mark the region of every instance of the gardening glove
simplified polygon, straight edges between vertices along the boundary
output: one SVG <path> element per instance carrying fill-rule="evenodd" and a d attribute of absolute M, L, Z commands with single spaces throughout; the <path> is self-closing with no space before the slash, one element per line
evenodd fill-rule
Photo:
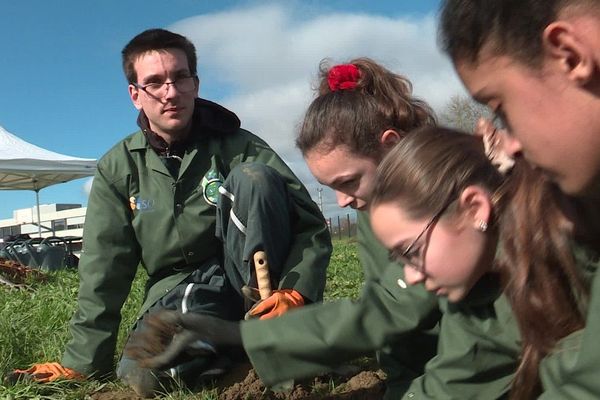
<path fill-rule="evenodd" d="M 303 306 L 305 302 L 303 296 L 297 291 L 293 289 L 283 289 L 281 290 L 276 290 L 267 298 L 256 303 L 248 312 L 246 318 L 258 317 L 262 320 L 280 316 L 292 308 Z"/>
<path fill-rule="evenodd" d="M 67 380 L 78 379 L 84 379 L 85 377 L 81 374 L 69 368 L 63 366 L 56 362 L 49 362 L 51 363 L 34 364 L 31 368 L 24 370 L 14 369 L 6 378 L 6 380 L 13 383 L 19 380 L 28 380 L 43 383 L 50 382 L 61 379 Z"/>
<path fill-rule="evenodd" d="M 179 364 L 185 359 L 189 359 L 191 354 L 196 355 L 209 353 L 213 354 L 221 349 L 233 347 L 242 347 L 242 341 L 239 323 L 225 320 L 207 315 L 192 313 L 185 314 L 175 311 L 161 311 L 147 317 L 144 329 L 133 333 L 127 344 L 124 351 L 127 356 L 138 361 L 140 367 L 163 370 Z"/>

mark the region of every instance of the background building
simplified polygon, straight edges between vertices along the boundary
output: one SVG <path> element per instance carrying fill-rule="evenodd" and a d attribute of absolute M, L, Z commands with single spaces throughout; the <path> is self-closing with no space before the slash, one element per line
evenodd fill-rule
<path fill-rule="evenodd" d="M 32 237 L 38 237 L 38 225 L 41 225 L 41 237 L 55 236 L 66 237 L 73 236 L 80 237 L 83 233 L 83 226 L 87 207 L 82 207 L 81 204 L 47 204 L 45 205 L 40 205 L 40 220 L 38 224 L 37 215 L 37 207 L 14 210 L 12 218 L 8 219 L 0 220 L 0 238 L 22 234 L 27 234 Z"/>

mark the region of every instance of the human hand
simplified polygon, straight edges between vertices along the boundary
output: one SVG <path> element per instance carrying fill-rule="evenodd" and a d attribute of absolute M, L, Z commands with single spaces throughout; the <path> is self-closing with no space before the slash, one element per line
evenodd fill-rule
<path fill-rule="evenodd" d="M 8 374 L 5 379 L 8 383 L 14 383 L 20 380 L 35 381 L 33 382 L 45 383 L 55 381 L 60 379 L 65 380 L 73 380 L 75 379 L 80 380 L 85 378 L 83 375 L 69 368 L 63 366 L 57 362 L 46 363 L 34 364 L 31 368 L 24 370 L 16 369 Z"/>
<path fill-rule="evenodd" d="M 484 118 L 480 118 L 477 123 L 475 129 L 474 134 L 482 137 L 486 154 L 494 166 L 496 166 L 500 173 L 504 175 L 514 166 L 515 161 L 508 153 L 505 148 L 505 144 L 507 140 L 506 135 L 509 133 L 504 129 L 497 129 L 490 120 Z"/>
<path fill-rule="evenodd" d="M 496 128 L 493 124 L 492 120 L 482 117 L 478 119 L 478 120 L 475 126 L 473 133 L 476 136 L 484 137 L 493 135 Z"/>
<path fill-rule="evenodd" d="M 296 308 L 304 305 L 304 298 L 300 293 L 293 289 L 284 289 L 280 290 L 276 290 L 272 292 L 271 296 L 263 300 L 259 301 L 250 309 L 246 315 L 246 319 L 257 317 L 262 320 L 279 316 L 293 308 Z"/>
<path fill-rule="evenodd" d="M 225 320 L 207 315 L 192 313 L 184 313 L 173 311 L 161 311 L 147 317 L 144 328 L 137 332 L 133 333 L 124 351 L 127 356 L 138 361 L 141 367 L 156 369 L 165 369 L 178 364 L 193 355 L 212 353 L 216 353 L 218 349 L 228 347 L 242 347 L 242 341 L 239 323 Z"/>

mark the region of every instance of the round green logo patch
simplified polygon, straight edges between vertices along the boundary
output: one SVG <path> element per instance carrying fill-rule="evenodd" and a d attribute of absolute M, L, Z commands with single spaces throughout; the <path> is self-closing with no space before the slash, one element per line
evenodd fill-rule
<path fill-rule="evenodd" d="M 223 183 L 223 177 L 217 172 L 211 169 L 203 178 L 201 184 L 203 192 L 203 196 L 206 202 L 212 206 L 216 206 L 219 193 L 218 189 Z"/>

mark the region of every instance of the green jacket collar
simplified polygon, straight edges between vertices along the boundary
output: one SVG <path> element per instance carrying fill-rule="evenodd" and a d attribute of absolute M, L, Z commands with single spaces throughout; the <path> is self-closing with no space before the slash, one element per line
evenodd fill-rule
<path fill-rule="evenodd" d="M 240 119 L 232 112 L 219 104 L 197 97 L 192 118 L 192 127 L 189 139 L 178 145 L 173 153 L 182 159 L 179 173 L 180 177 L 189 165 L 197 152 L 198 143 L 205 137 L 236 133 L 240 126 Z M 156 157 L 149 156 L 149 167 L 159 172 L 171 175 L 175 174 L 174 178 L 177 179 L 177 171 L 170 172 L 159 157 L 166 150 L 166 143 L 155 133 L 150 130 L 147 122 L 147 118 L 142 109 L 137 120 L 141 130 L 132 136 L 129 146 L 129 151 L 144 151 L 152 149 Z"/>
<path fill-rule="evenodd" d="M 199 138 L 208 135 L 214 135 L 231 134 L 237 132 L 241 124 L 239 119 L 235 113 L 218 104 L 205 99 L 197 98 L 195 102 L 194 112 L 192 118 L 192 126 L 189 139 L 184 140 L 183 146 L 174 145 L 174 147 L 188 148 L 190 143 L 196 142 Z M 158 135 L 150 130 L 147 119 L 142 109 L 138 116 L 137 123 L 141 130 L 147 136 L 146 140 L 157 153 L 161 153 L 166 145 Z M 146 148 L 146 142 L 142 146 L 139 142 L 137 149 L 142 148 Z"/>

